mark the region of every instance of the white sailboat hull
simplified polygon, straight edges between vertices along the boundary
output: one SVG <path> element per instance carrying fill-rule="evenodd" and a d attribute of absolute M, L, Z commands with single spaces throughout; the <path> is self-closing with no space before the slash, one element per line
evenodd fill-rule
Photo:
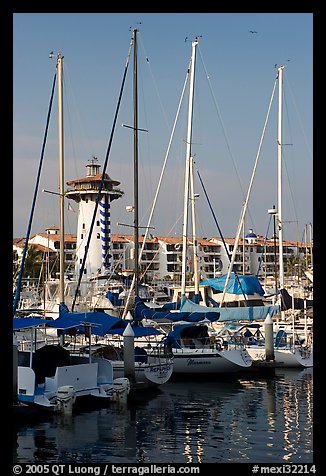
<path fill-rule="evenodd" d="M 300 351 L 298 348 L 293 349 L 283 348 L 281 349 L 274 349 L 274 363 L 275 367 L 297 368 L 304 367 L 313 367 L 313 352 Z M 248 347 L 247 350 L 253 361 L 265 361 L 265 347 Z"/>
<path fill-rule="evenodd" d="M 152 386 L 161 385 L 167 382 L 171 377 L 173 369 L 173 362 L 159 363 L 143 363 L 135 362 L 135 379 L 136 383 L 142 383 L 148 386 Z M 113 369 L 113 374 L 115 379 L 120 378 L 124 376 L 124 361 L 119 361 L 111 361 Z"/>
<path fill-rule="evenodd" d="M 222 351 L 218 351 L 213 349 L 193 349 L 184 348 L 180 349 L 173 349 L 174 362 L 173 363 L 173 374 L 216 374 L 234 372 L 250 367 L 252 364 L 252 360 L 245 350 L 234 349 Z"/>

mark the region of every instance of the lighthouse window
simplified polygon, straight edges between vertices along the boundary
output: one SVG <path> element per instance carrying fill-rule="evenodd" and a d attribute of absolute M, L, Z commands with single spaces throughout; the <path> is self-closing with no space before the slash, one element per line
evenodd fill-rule
<path fill-rule="evenodd" d="M 97 233 L 97 239 L 100 239 L 100 233 Z"/>
<path fill-rule="evenodd" d="M 96 223 L 98 227 L 99 225 L 100 227 L 100 221 L 98 219 Z"/>
<path fill-rule="evenodd" d="M 81 239 L 83 239 L 83 232 L 81 235 Z"/>

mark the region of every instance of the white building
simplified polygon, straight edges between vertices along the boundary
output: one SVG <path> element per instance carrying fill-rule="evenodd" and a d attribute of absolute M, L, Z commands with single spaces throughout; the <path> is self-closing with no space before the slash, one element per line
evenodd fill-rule
<path fill-rule="evenodd" d="M 181 282 L 182 237 L 171 237 L 157 236 L 153 238 L 147 238 L 141 258 L 140 275 L 148 282 L 166 280 Z M 278 272 L 278 241 L 272 237 L 266 240 L 260 235 L 251 236 L 240 238 L 233 270 L 240 274 L 258 274 L 260 278 L 272 277 Z M 228 267 L 235 243 L 235 238 L 217 238 L 198 238 L 199 271 L 202 279 L 210 278 L 227 273 Z M 112 234 L 111 239 L 111 271 L 126 275 L 132 275 L 134 267 L 134 235 Z M 312 263 L 312 245 L 300 242 L 286 240 L 283 244 L 283 250 L 285 263 L 295 257 L 302 259 L 308 254 L 308 264 Z M 58 229 L 54 227 L 47 229 L 45 233 L 36 234 L 29 240 L 30 244 L 38 245 L 54 252 L 58 252 L 60 243 Z M 65 249 L 66 269 L 72 273 L 77 262 L 76 270 L 79 274 L 80 258 L 76 245 L 78 241 L 78 235 L 65 234 Z M 193 272 L 193 259 L 192 238 L 188 238 L 188 243 L 186 271 L 190 280 Z M 14 253 L 22 252 L 24 239 L 14 239 Z M 100 247 L 97 248 L 96 265 L 102 256 Z M 139 247 L 142 247 L 144 236 L 139 236 Z M 90 260 L 88 269 L 95 269 L 94 263 Z"/>
<path fill-rule="evenodd" d="M 29 245 L 34 245 L 41 246 L 43 250 L 48 256 L 48 259 L 50 254 L 56 253 L 59 260 L 60 241 L 59 228 L 55 226 L 53 226 L 46 229 L 44 233 L 38 233 L 32 236 L 29 240 Z M 76 234 L 65 234 L 64 241 L 64 252 L 65 272 L 70 274 L 74 273 L 75 262 L 76 256 Z"/>
<path fill-rule="evenodd" d="M 112 201 L 121 197 L 124 192 L 117 188 L 120 182 L 112 179 L 105 173 L 99 202 L 88 248 L 84 271 L 85 278 L 88 279 L 111 269 L 112 265 L 110 213 L 110 209 Z M 84 259 L 85 253 L 92 225 L 93 217 L 101 181 L 103 174 L 99 172 L 100 166 L 97 162 L 97 158 L 93 157 L 86 166 L 87 171 L 86 177 L 69 181 L 67 185 L 73 187 L 68 189 L 65 195 L 67 198 L 75 200 L 78 204 L 77 238 L 75 271 L 78 276 Z"/>
<path fill-rule="evenodd" d="M 14 238 L 13 241 L 13 260 L 14 262 L 18 262 L 20 261 L 22 257 L 25 244 L 25 238 Z"/>

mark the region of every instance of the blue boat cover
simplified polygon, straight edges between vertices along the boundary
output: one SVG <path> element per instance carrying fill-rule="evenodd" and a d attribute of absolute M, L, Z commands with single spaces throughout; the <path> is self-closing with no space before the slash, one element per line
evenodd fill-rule
<path fill-rule="evenodd" d="M 252 294 L 256 293 L 262 296 L 265 294 L 264 290 L 261 285 L 257 277 L 253 275 L 242 275 L 231 273 L 226 291 L 227 293 L 238 294 Z M 201 282 L 200 285 L 209 286 L 219 291 L 223 292 L 227 276 L 226 274 L 216 278 L 207 279 Z"/>
<path fill-rule="evenodd" d="M 151 327 L 145 327 L 136 325 L 132 325 L 132 329 L 135 335 L 135 337 L 141 337 L 153 335 L 158 335 L 162 334 L 162 332 L 155 328 Z M 122 327 L 109 329 L 108 334 L 115 334 L 122 335 L 124 331 L 126 326 Z"/>
<path fill-rule="evenodd" d="M 174 348 L 182 348 L 183 345 L 181 339 L 186 337 L 192 339 L 199 339 L 203 345 L 207 344 L 209 343 L 208 326 L 200 324 L 199 325 L 188 323 L 184 323 L 182 324 L 176 324 L 173 328 L 168 334 L 164 340 L 164 344 L 170 344 Z M 190 347 L 191 345 L 190 341 L 189 343 Z"/>
<path fill-rule="evenodd" d="M 49 321 L 41 318 L 37 318 L 28 317 L 24 318 L 13 318 L 13 330 L 17 330 L 35 327 L 38 326 L 47 324 Z"/>
<path fill-rule="evenodd" d="M 90 325 L 92 329 L 92 334 L 103 336 L 107 334 L 117 334 L 122 335 L 128 323 L 132 323 L 130 320 L 117 318 L 102 312 L 92 312 L 80 313 L 69 312 L 63 314 L 58 318 L 54 320 L 47 320 L 40 318 L 13 318 L 13 331 L 17 330 L 31 328 L 44 325 L 64 331 L 74 328 L 81 333 L 85 332 L 85 326 Z M 157 329 L 150 327 L 145 327 L 134 324 L 133 329 L 135 337 L 139 337 L 162 334 L 162 332 Z"/>
<path fill-rule="evenodd" d="M 103 312 L 70 312 L 60 308 L 59 317 L 52 321 L 47 321 L 47 324 L 51 327 L 62 330 L 66 330 L 74 327 L 82 333 L 84 330 L 85 326 L 91 326 L 92 330 L 92 334 L 103 336 L 115 325 L 121 327 L 121 323 L 125 320 L 110 315 Z"/>

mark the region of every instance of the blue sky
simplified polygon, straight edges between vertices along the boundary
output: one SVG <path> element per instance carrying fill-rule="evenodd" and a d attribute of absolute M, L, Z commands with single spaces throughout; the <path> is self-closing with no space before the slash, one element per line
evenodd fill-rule
<path fill-rule="evenodd" d="M 85 176 L 85 165 L 93 155 L 103 164 L 108 144 L 131 35 L 130 29 L 138 27 L 139 127 L 149 131 L 139 133 L 139 176 L 141 225 L 146 225 L 167 148 L 191 53 L 191 40 L 198 36 L 192 151 L 223 235 L 227 237 L 235 236 L 244 196 L 247 191 L 277 71 L 275 64 L 284 65 L 283 140 L 283 205 L 284 239 L 302 239 L 305 224 L 312 223 L 312 183 L 313 169 L 312 147 L 313 15 L 309 13 L 18 13 L 13 15 L 13 143 L 14 147 L 13 168 L 13 228 L 14 236 L 22 236 L 26 233 L 41 150 L 56 60 L 48 58 L 50 50 L 64 55 L 65 181 Z M 125 196 L 112 204 L 112 232 L 130 233 L 130 229 L 116 223 L 132 223 L 125 207 L 133 203 L 133 148 L 131 131 L 121 124 L 132 124 L 132 65 L 131 61 L 119 114 L 107 171 L 112 178 L 119 180 Z M 181 236 L 182 230 L 183 185 L 187 108 L 187 96 L 182 107 L 153 221 L 153 234 Z M 269 220 L 267 210 L 276 204 L 277 138 L 277 93 L 274 99 L 251 196 L 245 226 L 265 236 Z M 32 232 L 44 232 L 46 227 L 59 223 L 57 196 L 42 193 L 41 188 L 58 191 L 57 103 L 55 98 Z M 197 231 L 199 236 L 218 236 L 218 232 L 201 186 L 197 180 Z M 76 233 L 76 213 L 66 211 L 66 232 Z"/>

